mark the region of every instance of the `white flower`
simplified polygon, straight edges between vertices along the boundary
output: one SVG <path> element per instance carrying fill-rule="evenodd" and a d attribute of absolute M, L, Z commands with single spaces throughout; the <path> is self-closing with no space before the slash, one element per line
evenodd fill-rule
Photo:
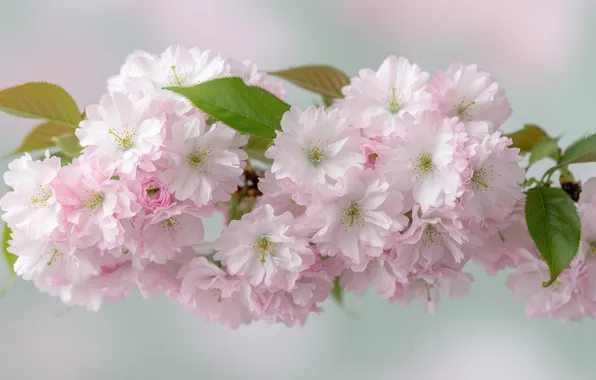
<path fill-rule="evenodd" d="M 378 71 L 367 69 L 360 70 L 358 77 L 354 77 L 349 85 L 344 88 L 345 101 L 344 106 L 349 110 L 353 124 L 362 127 L 366 135 L 370 137 L 388 136 L 393 133 L 401 134 L 403 131 L 402 126 L 399 122 L 399 117 L 406 112 L 413 113 L 431 108 L 431 96 L 426 90 L 426 86 L 429 76 L 428 72 L 423 72 L 418 65 L 412 64 L 405 58 L 392 55 L 383 62 Z"/>
<path fill-rule="evenodd" d="M 306 210 L 306 215 L 310 218 L 309 225 L 317 229 L 312 241 L 316 243 L 323 255 L 330 256 L 342 255 L 348 260 L 352 269 L 358 271 L 364 270 L 371 257 L 379 257 L 385 248 L 393 244 L 392 237 L 407 224 L 407 218 L 401 214 L 403 197 L 401 193 L 389 190 L 389 185 L 381 175 L 374 171 L 368 170 L 361 172 L 356 169 L 351 169 L 338 183 L 335 188 L 337 196 L 331 199 L 319 199 L 316 205 Z"/>
<path fill-rule="evenodd" d="M 80 128 L 75 131 L 82 146 L 87 147 L 86 154 L 90 156 L 107 156 L 114 162 L 113 168 L 123 173 L 133 173 L 140 164 L 144 170 L 152 169 L 152 165 L 147 167 L 146 160 L 150 161 L 159 158 L 159 150 L 162 144 L 165 132 L 163 128 L 165 118 L 157 112 L 155 103 L 150 99 L 135 100 L 122 93 L 102 96 L 100 104 L 88 107 L 86 113 L 88 120 L 81 121 Z"/>
<path fill-rule="evenodd" d="M 496 224 L 504 221 L 511 213 L 517 201 L 523 198 L 522 185 L 526 173 L 519 165 L 520 158 L 518 149 L 508 147 L 512 142 L 508 137 L 502 137 L 498 131 L 493 134 L 485 137 L 480 143 L 471 146 L 472 150 L 471 159 L 473 173 L 469 180 L 462 198 L 462 204 L 466 215 L 477 222 Z"/>
<path fill-rule="evenodd" d="M 237 179 L 243 172 L 243 161 L 247 159 L 247 154 L 239 148 L 247 143 L 248 137 L 240 134 L 225 125 L 216 122 L 212 127 L 208 127 L 203 116 L 197 114 L 180 119 L 171 126 L 171 135 L 164 143 L 164 155 L 168 160 L 168 166 L 163 173 L 163 181 L 178 200 L 191 199 L 199 208 L 212 202 L 227 200 L 237 188 Z"/>
<path fill-rule="evenodd" d="M 420 204 L 422 211 L 426 212 L 430 207 L 437 207 L 445 205 L 453 208 L 455 200 L 463 193 L 463 182 L 462 178 L 468 166 L 468 159 L 460 144 L 462 136 L 458 134 L 458 118 L 445 119 L 437 111 L 426 111 L 415 116 L 408 114 L 402 116 L 406 134 L 403 138 L 395 137 L 386 141 L 386 145 L 380 147 L 378 151 L 379 156 L 376 161 L 376 167 L 386 174 L 391 184 L 405 193 L 411 191 L 414 201 Z"/>
<path fill-rule="evenodd" d="M 461 62 L 454 62 L 446 72 L 436 72 L 429 90 L 433 93 L 433 102 L 444 115 L 451 117 L 457 116 L 465 125 L 472 137 L 481 139 L 488 133 L 492 133 L 510 116 L 512 111 L 503 90 L 490 74 L 486 72 L 479 71 L 477 65 L 464 66 Z"/>
<path fill-rule="evenodd" d="M 308 192 L 318 185 L 324 185 L 330 179 L 336 180 L 344 175 L 348 169 L 364 164 L 365 160 L 360 143 L 359 131 L 347 124 L 347 120 L 339 117 L 339 110 L 328 112 L 323 108 L 318 108 L 311 106 L 303 112 L 298 108 L 294 107 L 284 114 L 281 123 L 283 131 L 278 133 L 274 141 L 275 145 L 269 148 L 266 153 L 267 158 L 274 159 L 271 170 L 278 180 L 288 178 L 302 190 Z"/>
<path fill-rule="evenodd" d="M 8 166 L 9 170 L 4 175 L 4 181 L 12 190 L 5 194 L 0 201 L 0 206 L 4 213 L 2 218 L 13 231 L 24 230 L 29 238 L 36 239 L 47 237 L 58 227 L 58 213 L 60 209 L 51 183 L 55 178 L 60 168 L 60 159 L 56 157 L 50 157 L 47 151 L 44 161 L 34 161 L 28 153 L 12 161 Z"/>
<path fill-rule="evenodd" d="M 315 256 L 308 246 L 308 242 L 302 231 L 295 228 L 293 216 L 288 212 L 275 217 L 273 208 L 269 205 L 264 205 L 243 216 L 240 221 L 232 221 L 222 234 L 216 243 L 217 252 L 213 258 L 222 262 L 230 274 L 235 275 L 246 276 L 253 286 L 262 284 L 274 291 L 281 289 L 289 291 L 293 288 L 300 272 L 308 268 L 315 261 Z"/>

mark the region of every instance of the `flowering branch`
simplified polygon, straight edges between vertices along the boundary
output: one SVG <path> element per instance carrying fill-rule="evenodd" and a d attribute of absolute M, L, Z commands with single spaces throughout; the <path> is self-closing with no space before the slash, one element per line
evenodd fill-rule
<path fill-rule="evenodd" d="M 431 75 L 406 59 L 390 56 L 377 70 L 365 69 L 353 78 L 328 65 L 309 65 L 270 73 L 260 72 L 254 64 L 224 58 L 212 52 L 173 46 L 158 57 L 141 51 L 129 56 L 120 73 L 108 80 L 108 93 L 82 113 L 68 93 L 54 84 L 30 83 L 0 91 L 0 109 L 13 115 L 43 120 L 12 154 L 25 154 L 11 162 L 3 179 L 11 189 L 0 201 L 5 223 L 4 253 L 12 272 L 69 305 L 98 310 L 102 303 L 126 299 L 134 288 L 147 297 L 162 293 L 206 319 L 233 327 L 259 320 L 301 325 L 330 296 L 341 302 L 344 290 L 362 296 L 371 285 L 380 297 L 403 306 L 418 298 L 426 311 L 433 313 L 442 294 L 458 297 L 466 294 L 473 277 L 462 270 L 470 260 L 483 265 L 490 274 L 512 267 L 507 284 L 519 299 L 527 299 L 529 316 L 569 320 L 595 315 L 592 282 L 596 236 L 596 181 L 576 182 L 568 166 L 596 160 L 596 134 L 580 139 L 564 150 L 541 128 L 531 124 L 507 136 L 498 129 L 512 112 L 503 90 L 490 74 L 455 61 L 446 71 Z M 321 95 L 324 106 L 301 109 L 283 102 L 284 85 L 277 77 Z M 216 242 L 205 242 L 203 220 L 217 213 L 223 214 L 227 224 Z M 528 167 L 545 158 L 556 162 L 540 179 L 526 177 Z M 560 187 L 554 187 L 551 178 L 558 170 Z M 35 160 L 29 152 L 46 151 Z M 522 155 L 527 155 L 527 167 L 521 167 Z"/>

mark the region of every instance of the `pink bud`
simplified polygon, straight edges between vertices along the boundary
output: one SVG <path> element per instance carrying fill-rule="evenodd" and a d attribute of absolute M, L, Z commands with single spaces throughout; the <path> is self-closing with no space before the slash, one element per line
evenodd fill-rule
<path fill-rule="evenodd" d="M 166 185 L 154 177 L 149 177 L 144 180 L 141 187 L 140 202 L 142 206 L 149 210 L 153 211 L 159 208 L 167 207 L 171 204 L 172 196 L 168 191 Z"/>

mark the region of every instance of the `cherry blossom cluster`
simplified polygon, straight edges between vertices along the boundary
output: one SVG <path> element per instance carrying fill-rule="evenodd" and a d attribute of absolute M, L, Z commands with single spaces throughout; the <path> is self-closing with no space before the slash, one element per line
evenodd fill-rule
<path fill-rule="evenodd" d="M 108 92 L 97 105 L 88 107 L 76 135 L 84 149 L 82 155 L 63 168 L 57 156 L 34 160 L 27 154 L 13 161 L 3 179 L 13 189 L 0 200 L 4 219 L 13 231 L 9 251 L 19 256 L 14 270 L 44 292 L 60 297 L 64 303 L 98 310 L 103 302 L 126 299 L 135 288 L 145 296 L 164 294 L 210 321 L 234 327 L 258 320 L 302 325 L 310 314 L 319 310 L 337 281 L 346 290 L 362 296 L 371 285 L 380 297 L 402 305 L 418 298 L 426 311 L 433 313 L 441 295 L 464 296 L 474 278 L 461 270 L 471 258 L 493 271 L 510 266 L 542 276 L 545 269 L 529 242 L 526 258 L 519 252 L 529 238 L 523 224 L 523 170 L 519 165 L 519 152 L 498 129 L 512 112 L 501 87 L 490 74 L 458 62 L 432 76 L 404 58 L 388 57 L 377 71 L 364 69 L 342 90 L 345 96 L 328 107 L 293 108 L 282 117 L 281 128 L 265 156 L 273 162 L 258 182 L 259 196 L 253 209 L 227 225 L 216 242 L 204 242 L 203 221 L 225 207 L 241 183 L 248 164 L 244 146 L 249 138 L 204 114 L 185 99 L 162 88 L 169 86 L 186 86 L 223 76 L 239 76 L 249 85 L 260 86 L 282 98 L 284 88 L 250 63 L 227 59 L 212 52 L 174 46 L 159 56 L 137 51 L 128 58 L 119 75 L 108 80 Z M 580 273 L 565 283 L 569 272 L 560 278 L 562 286 L 574 295 Z M 532 309 L 533 314 L 550 313 L 562 304 L 550 301 L 548 311 Z M 594 206 L 588 200 L 579 208 L 590 214 Z M 509 283 L 515 291 L 520 281 L 513 275 Z M 545 295 L 540 295 L 535 304 L 545 307 Z M 595 245 L 589 240 L 585 257 Z"/>

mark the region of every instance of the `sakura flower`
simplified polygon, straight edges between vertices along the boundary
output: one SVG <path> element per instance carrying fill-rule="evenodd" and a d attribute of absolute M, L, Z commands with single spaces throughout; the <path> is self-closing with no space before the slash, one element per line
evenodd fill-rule
<path fill-rule="evenodd" d="M 306 207 L 298 204 L 293 198 L 294 193 L 290 192 L 292 188 L 296 188 L 291 184 L 284 184 L 285 181 L 277 181 L 274 175 L 270 170 L 264 173 L 264 178 L 259 179 L 258 186 L 259 189 L 264 195 L 258 199 L 258 205 L 269 204 L 273 207 L 275 214 L 279 215 L 289 211 L 296 218 L 304 214 Z"/>
<path fill-rule="evenodd" d="M 562 322 L 567 320 L 578 321 L 587 316 L 594 318 L 596 314 L 596 305 L 593 288 L 594 282 L 593 276 L 596 273 L 593 262 L 586 263 L 581 256 L 576 257 L 569 267 L 562 272 L 554 283 L 545 289 L 541 283 L 548 281 L 550 277 L 548 267 L 539 257 L 535 249 L 530 250 L 521 249 L 520 253 L 525 260 L 507 280 L 507 287 L 513 292 L 516 301 L 526 301 L 526 313 L 529 317 L 538 318 L 551 318 Z"/>
<path fill-rule="evenodd" d="M 345 96 L 343 108 L 349 110 L 352 123 L 363 128 L 364 133 L 371 138 L 387 136 L 395 133 L 401 136 L 405 133 L 403 126 L 399 119 L 405 112 L 414 113 L 431 108 L 431 96 L 426 90 L 426 86 L 429 76 L 428 72 L 423 72 L 418 65 L 412 64 L 405 58 L 392 55 L 383 62 L 378 71 L 367 69 L 360 70 L 358 77 L 352 78 L 351 83 L 342 90 Z"/>
<path fill-rule="evenodd" d="M 60 170 L 57 176 L 52 182 L 57 199 L 61 206 L 59 220 L 69 237 L 72 245 L 81 248 L 86 248 L 96 245 L 100 250 L 112 249 L 124 245 L 124 228 L 121 222 L 121 218 L 129 218 L 133 216 L 139 211 L 140 207 L 136 202 L 136 196 L 120 181 L 112 178 L 114 173 L 109 168 L 108 158 L 93 158 L 82 156 Z"/>
<path fill-rule="evenodd" d="M 172 194 L 167 190 L 167 186 L 155 177 L 151 176 L 142 180 L 139 197 L 139 203 L 146 209 L 150 211 L 154 211 L 159 208 L 166 208 L 172 203 Z"/>
<path fill-rule="evenodd" d="M 364 270 L 370 258 L 378 257 L 382 254 L 385 247 L 393 244 L 392 237 L 407 224 L 407 218 L 401 214 L 403 196 L 398 192 L 391 190 L 384 177 L 373 171 L 369 170 L 361 172 L 357 169 L 353 169 L 337 182 L 335 189 L 337 196 L 328 200 L 322 200 L 307 210 L 307 215 L 310 219 L 310 226 L 317 230 L 313 237 L 312 241 L 317 244 L 323 255 L 330 256 L 342 255 L 349 261 L 353 270 Z"/>
<path fill-rule="evenodd" d="M 193 115 L 174 122 L 171 128 L 171 135 L 164 143 L 164 155 L 167 160 L 167 165 L 160 178 L 178 200 L 191 200 L 199 207 L 218 201 L 228 200 L 233 192 L 237 190 L 237 179 L 243 172 L 243 161 L 247 159 L 247 154 L 239 148 L 246 144 L 248 137 L 239 134 L 225 125 L 217 123 L 210 127 L 206 123 L 205 119 L 200 115 Z"/>
<path fill-rule="evenodd" d="M 50 157 L 47 151 L 44 161 L 34 161 L 28 153 L 12 161 L 8 166 L 8 170 L 4 175 L 4 181 L 12 190 L 6 193 L 0 201 L 0 207 L 4 212 L 2 218 L 13 231 L 22 230 L 32 239 L 45 239 L 58 227 L 58 214 L 60 206 L 56 199 L 54 189 L 51 184 L 60 169 L 60 159 L 56 157 Z"/>
<path fill-rule="evenodd" d="M 378 295 L 385 299 L 392 297 L 396 291 L 398 282 L 403 283 L 407 282 L 407 271 L 398 268 L 390 263 L 391 259 L 387 254 L 380 257 L 372 259 L 364 271 L 360 272 L 349 270 L 344 271 L 341 277 L 341 283 L 342 287 L 358 296 L 363 296 L 368 289 L 371 283 L 375 291 Z"/>
<path fill-rule="evenodd" d="M 512 111 L 501 87 L 490 74 L 479 70 L 477 65 L 464 66 L 461 62 L 454 62 L 446 72 L 437 72 L 434 76 L 430 88 L 433 95 L 433 102 L 441 113 L 449 117 L 457 116 L 466 126 L 472 136 L 477 134 L 472 132 L 478 127 L 478 122 L 488 122 L 488 129 L 484 132 L 491 134 L 511 115 Z"/>
<path fill-rule="evenodd" d="M 525 198 L 521 198 L 516 204 L 512 213 L 507 217 L 505 221 L 496 226 L 497 231 L 490 236 L 486 237 L 482 246 L 473 252 L 472 259 L 474 262 L 484 266 L 489 275 L 495 275 L 497 272 L 506 268 L 517 268 L 521 262 L 526 261 L 520 253 L 521 249 L 531 250 L 534 246 L 527 229 L 524 210 L 525 202 Z"/>
<path fill-rule="evenodd" d="M 185 247 L 193 247 L 198 245 L 203 241 L 204 230 L 201 218 L 209 215 L 206 210 L 199 210 L 195 207 L 187 204 L 179 203 L 166 208 L 161 208 L 146 216 L 142 215 L 137 216 L 132 223 L 133 233 L 137 235 L 132 240 L 131 250 L 140 257 L 149 259 L 153 262 L 164 264 L 171 259 Z"/>
<path fill-rule="evenodd" d="M 266 152 L 267 157 L 274 160 L 271 170 L 278 180 L 289 179 L 304 192 L 310 192 L 314 187 L 327 183 L 328 178 L 336 180 L 343 176 L 348 169 L 364 164 L 365 160 L 360 144 L 359 131 L 349 126 L 346 119 L 340 118 L 338 109 L 328 112 L 323 108 L 318 108 L 311 106 L 303 112 L 296 107 L 285 113 L 281 122 L 283 132 L 278 132 L 273 145 Z"/>
<path fill-rule="evenodd" d="M 379 148 L 375 166 L 385 174 L 392 185 L 406 194 L 411 191 L 414 201 L 421 206 L 422 212 L 427 212 L 429 208 L 443 206 L 454 207 L 455 201 L 463 192 L 463 187 L 468 161 L 465 152 L 460 144 L 461 136 L 458 132 L 458 118 L 445 119 L 438 112 L 426 111 L 415 117 L 409 114 L 403 115 L 403 120 L 406 127 L 407 135 L 403 138 L 395 137 L 386 141 L 385 146 Z"/>
<path fill-rule="evenodd" d="M 303 326 L 310 313 L 321 311 L 319 304 L 327 299 L 330 292 L 333 287 L 333 277 L 324 271 L 320 270 L 322 268 L 320 264 L 314 264 L 310 269 L 302 272 L 293 289 L 287 291 L 279 290 L 274 292 L 261 288 L 252 288 L 248 298 L 250 311 L 258 318 L 268 323 L 283 323 L 288 327 L 296 325 Z"/>
<path fill-rule="evenodd" d="M 54 284 L 68 284 L 81 283 L 99 272 L 94 263 L 94 256 L 99 255 L 98 251 L 92 248 L 84 250 L 69 247 L 68 241 L 54 241 L 42 238 L 36 239 L 31 239 L 19 230 L 14 230 L 12 234 L 12 238 L 9 242 L 9 252 L 18 256 L 14 267 L 16 273 L 26 280 L 33 280 L 37 282 L 46 282 Z"/>
<path fill-rule="evenodd" d="M 282 289 L 288 290 L 292 289 L 301 272 L 314 262 L 314 253 L 310 250 L 304 231 L 295 228 L 293 216 L 288 212 L 275 217 L 273 208 L 269 205 L 264 205 L 243 216 L 240 221 L 232 221 L 224 231 L 216 243 L 217 254 L 213 257 L 227 267 L 228 272 L 233 275 L 245 276 L 253 286 L 263 285 L 273 290 Z"/>
<path fill-rule="evenodd" d="M 416 205 L 412 211 L 413 219 L 411 225 L 400 237 L 396 248 L 397 258 L 395 265 L 408 271 L 418 268 L 428 270 L 441 261 L 456 264 L 463 264 L 467 258 L 463 249 L 464 245 L 470 244 L 470 239 L 457 217 L 457 213 L 452 210 L 434 210 L 418 216 L 420 209 Z"/>
<path fill-rule="evenodd" d="M 113 302 L 117 302 L 129 298 L 136 284 L 136 272 L 132 267 L 131 262 L 121 262 L 110 266 L 102 266 L 100 273 L 81 283 L 68 285 L 36 284 L 41 291 L 60 297 L 61 301 L 70 306 L 82 306 L 91 311 L 99 311 L 104 301 Z"/>
<path fill-rule="evenodd" d="M 466 214 L 477 222 L 487 225 L 503 222 L 513 210 L 514 206 L 523 196 L 521 185 L 524 180 L 525 172 L 519 165 L 520 160 L 519 149 L 507 147 L 513 142 L 508 138 L 500 136 L 502 134 L 498 131 L 493 134 L 485 137 L 481 142 L 472 146 L 473 152 L 470 157 L 473 173 L 462 196 L 462 203 Z"/>
<path fill-rule="evenodd" d="M 108 79 L 107 89 L 110 93 L 121 92 L 134 92 L 142 90 L 144 88 L 136 86 L 137 82 L 142 78 L 147 76 L 149 65 L 158 58 L 142 50 L 138 50 L 128 55 L 124 64 L 121 68 L 119 75 L 113 76 Z"/>
<path fill-rule="evenodd" d="M 452 298 L 460 298 L 466 295 L 468 292 L 470 284 L 474 279 L 472 275 L 460 271 L 447 268 L 443 268 L 428 272 L 424 272 L 417 274 L 411 275 L 409 280 L 406 284 L 399 283 L 395 295 L 389 300 L 402 305 L 406 305 L 418 297 L 421 301 L 422 309 L 429 314 L 434 314 L 442 293 L 446 293 Z"/>
<path fill-rule="evenodd" d="M 107 156 L 114 162 L 113 167 L 122 173 L 129 174 L 136 170 L 139 165 L 144 163 L 143 158 L 149 158 L 153 160 L 159 158 L 159 150 L 162 144 L 165 132 L 163 125 L 165 120 L 164 116 L 159 114 L 152 99 L 132 100 L 126 95 L 121 93 L 103 96 L 99 105 L 88 107 L 86 111 L 87 119 L 81 122 L 80 128 L 76 130 L 76 134 L 82 146 L 87 147 L 86 154 L 90 156 Z M 143 169 L 148 170 L 147 164 Z"/>
<path fill-rule="evenodd" d="M 283 98 L 285 94 L 285 89 L 283 83 L 279 80 L 272 79 L 266 72 L 259 71 L 256 65 L 250 61 L 239 61 L 231 58 L 228 62 L 230 69 L 230 76 L 235 76 L 240 77 L 249 85 L 261 87 L 280 98 Z"/>

